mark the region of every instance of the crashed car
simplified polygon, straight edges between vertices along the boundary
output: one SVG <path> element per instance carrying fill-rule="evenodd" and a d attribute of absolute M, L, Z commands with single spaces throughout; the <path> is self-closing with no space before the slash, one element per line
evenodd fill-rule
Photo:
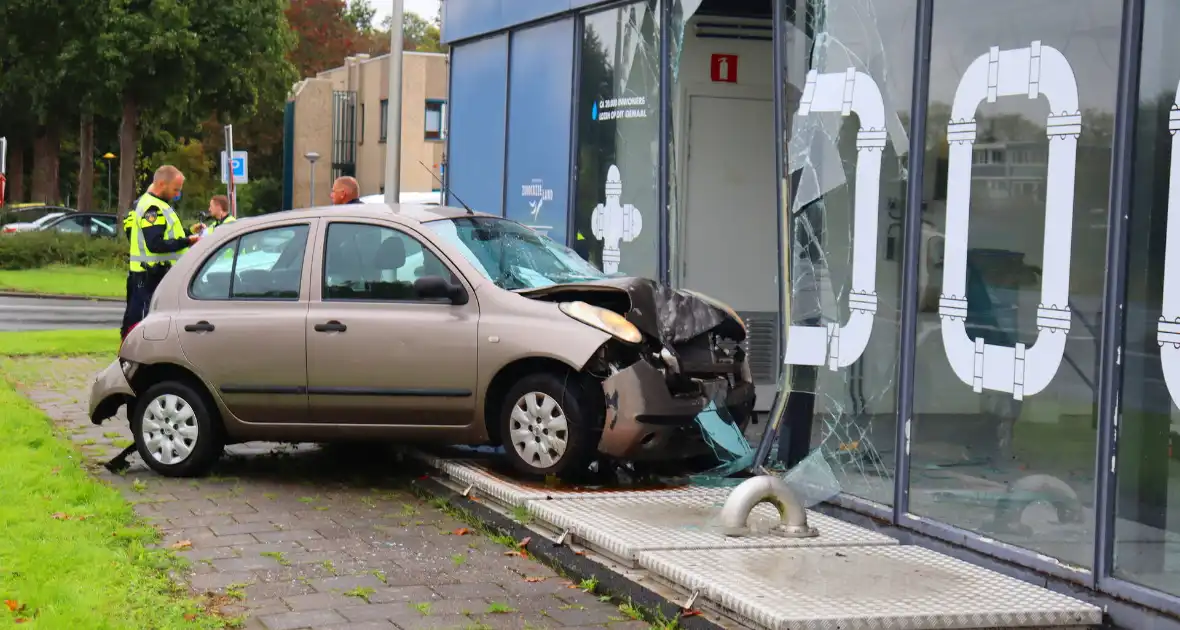
<path fill-rule="evenodd" d="M 667 288 L 647 279 L 606 276 L 568 248 L 513 221 L 453 207 L 357 204 L 277 213 L 226 225 L 192 247 L 159 284 L 146 318 L 128 333 L 114 362 L 98 375 L 91 390 L 90 417 L 98 425 L 126 407 L 138 454 L 153 470 L 172 477 L 207 473 L 227 444 L 249 441 L 318 442 L 383 441 L 432 444 L 502 445 L 515 469 L 532 476 L 575 476 L 600 456 L 632 461 L 685 459 L 710 452 L 693 419 L 712 403 L 743 430 L 753 414 L 754 387 L 743 347 L 746 327 L 734 310 L 705 296 Z"/>

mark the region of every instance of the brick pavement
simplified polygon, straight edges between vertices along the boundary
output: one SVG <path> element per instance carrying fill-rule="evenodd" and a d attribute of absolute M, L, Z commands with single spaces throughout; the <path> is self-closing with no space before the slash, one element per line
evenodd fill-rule
<path fill-rule="evenodd" d="M 520 629 L 533 628 L 646 628 L 647 624 L 628 619 L 618 608 L 578 589 L 545 566 L 525 558 L 507 555 L 505 546 L 472 532 L 433 503 L 420 500 L 404 488 L 411 473 L 383 449 L 249 443 L 231 447 L 211 476 L 196 480 L 167 479 L 150 472 L 135 455 L 131 471 L 115 476 L 98 466 L 131 441 L 124 416 L 96 428 L 86 417 L 89 380 L 107 361 L 92 358 L 0 360 L 4 374 L 53 419 L 61 431 L 79 444 L 93 474 L 119 488 L 143 517 L 164 531 L 164 546 L 179 546 L 190 563 L 182 578 L 197 594 L 214 593 L 228 615 L 246 615 L 245 628 L 275 630 L 346 628 L 356 630 L 450 628 Z"/>

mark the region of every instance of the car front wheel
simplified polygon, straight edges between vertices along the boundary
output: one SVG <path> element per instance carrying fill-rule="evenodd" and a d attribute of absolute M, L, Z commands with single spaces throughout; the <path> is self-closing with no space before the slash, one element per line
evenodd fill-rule
<path fill-rule="evenodd" d="M 206 474 L 222 454 L 223 442 L 218 427 L 204 396 L 185 383 L 176 381 L 167 381 L 152 386 L 141 396 L 131 419 L 131 426 L 139 455 L 150 468 L 160 474 L 172 477 L 191 477 Z"/>
<path fill-rule="evenodd" d="M 577 379 L 561 378 L 551 374 L 534 374 L 524 378 L 509 391 L 501 410 L 500 421 L 507 455 L 516 469 L 530 476 L 556 476 L 569 478 L 584 472 L 596 452 L 598 432 L 593 419 L 597 416 L 587 406 L 588 398 L 579 390 Z"/>

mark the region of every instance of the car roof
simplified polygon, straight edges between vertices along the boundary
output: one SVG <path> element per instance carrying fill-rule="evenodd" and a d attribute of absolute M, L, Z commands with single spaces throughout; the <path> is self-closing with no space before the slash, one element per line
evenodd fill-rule
<path fill-rule="evenodd" d="M 278 221 L 293 218 L 322 218 L 341 217 L 387 219 L 406 224 L 419 224 L 434 221 L 472 216 L 488 218 L 502 218 L 495 215 L 476 212 L 472 213 L 464 209 L 445 206 L 416 204 L 351 204 L 317 207 L 284 211 L 251 217 L 251 223 Z"/>

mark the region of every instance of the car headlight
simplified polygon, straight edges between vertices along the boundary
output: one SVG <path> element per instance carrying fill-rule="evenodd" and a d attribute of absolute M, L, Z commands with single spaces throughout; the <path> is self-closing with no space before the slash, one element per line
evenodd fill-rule
<path fill-rule="evenodd" d="M 572 318 L 603 331 L 623 341 L 634 344 L 642 342 L 642 336 L 637 327 L 616 312 L 579 301 L 559 303 L 561 311 Z"/>
<path fill-rule="evenodd" d="M 742 328 L 746 331 L 746 326 L 744 321 L 732 307 L 716 299 L 692 290 L 681 289 L 681 292 L 697 298 L 718 309 L 723 311 L 737 321 Z"/>

